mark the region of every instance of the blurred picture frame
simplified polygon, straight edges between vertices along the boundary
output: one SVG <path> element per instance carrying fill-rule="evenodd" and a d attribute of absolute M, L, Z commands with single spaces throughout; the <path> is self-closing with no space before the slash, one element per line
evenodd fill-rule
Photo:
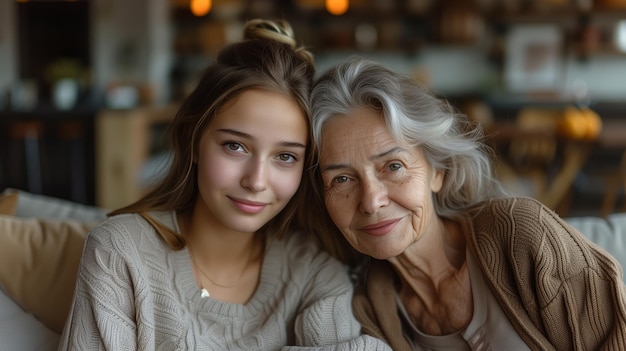
<path fill-rule="evenodd" d="M 559 89 L 562 78 L 563 55 L 562 50 L 562 34 L 558 26 L 545 24 L 546 25 L 520 25 L 512 27 L 507 35 L 504 72 L 505 84 L 508 90 L 515 92 L 538 92 L 555 91 Z"/>

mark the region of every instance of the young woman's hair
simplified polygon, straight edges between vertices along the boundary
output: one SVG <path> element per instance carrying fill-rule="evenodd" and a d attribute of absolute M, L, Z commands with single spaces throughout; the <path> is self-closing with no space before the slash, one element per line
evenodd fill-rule
<path fill-rule="evenodd" d="M 445 100 L 438 98 L 424 86 L 409 78 L 363 58 L 354 57 L 349 60 L 330 69 L 317 79 L 311 93 L 314 154 L 318 154 L 324 137 L 322 130 L 325 122 L 337 115 L 349 114 L 354 108 L 367 107 L 380 111 L 391 134 L 402 145 L 421 148 L 427 160 L 434 170 L 444 172 L 443 188 L 433 197 L 438 215 L 452 217 L 473 205 L 494 196 L 504 195 L 501 185 L 495 178 L 492 163 L 494 154 L 483 142 L 483 130 L 471 124 L 465 116 L 456 112 Z M 309 187 L 311 201 L 317 201 L 315 208 L 323 208 L 323 185 L 319 169 L 314 169 Z M 319 218 L 309 225 L 324 223 L 327 227 L 318 231 L 326 245 L 335 246 L 324 236 L 341 234 L 328 222 L 329 216 L 316 212 L 317 217 L 323 216 L 325 220 Z"/>
<path fill-rule="evenodd" d="M 288 22 L 280 20 L 276 21 L 256 19 L 247 22 L 244 31 L 244 40 L 225 47 L 217 54 L 216 62 L 209 66 L 203 74 L 197 86 L 183 102 L 174 119 L 169 126 L 170 145 L 172 153 L 171 165 L 164 177 L 138 201 L 126 207 L 113 211 L 109 215 L 125 213 L 139 213 L 154 226 L 171 248 L 180 249 L 186 245 L 181 235 L 154 220 L 147 212 L 152 211 L 175 211 L 186 214 L 192 210 L 198 195 L 196 158 L 201 137 L 206 128 L 224 105 L 245 91 L 257 89 L 279 93 L 294 99 L 307 119 L 307 123 L 310 131 L 310 114 L 309 95 L 315 72 L 315 68 L 312 54 L 304 48 L 297 46 L 292 29 Z M 263 231 L 273 230 L 280 237 L 296 225 L 296 209 L 304 200 L 300 189 L 283 210 L 260 230 Z M 309 168 L 312 163 L 311 142 L 310 135 L 307 142 L 307 154 L 304 168 Z"/>

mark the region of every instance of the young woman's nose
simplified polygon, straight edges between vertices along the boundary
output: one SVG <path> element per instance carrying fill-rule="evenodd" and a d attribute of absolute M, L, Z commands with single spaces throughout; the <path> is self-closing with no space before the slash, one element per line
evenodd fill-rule
<path fill-rule="evenodd" d="M 266 171 L 267 171 L 265 163 L 261 160 L 257 159 L 251 159 L 246 168 L 243 176 L 241 180 L 241 186 L 245 188 L 255 192 L 259 192 L 265 190 L 267 186 L 267 176 Z"/>
<path fill-rule="evenodd" d="M 376 178 L 367 177 L 361 180 L 362 190 L 359 206 L 360 211 L 367 214 L 374 214 L 382 207 L 388 206 L 389 202 L 388 195 L 386 186 Z"/>

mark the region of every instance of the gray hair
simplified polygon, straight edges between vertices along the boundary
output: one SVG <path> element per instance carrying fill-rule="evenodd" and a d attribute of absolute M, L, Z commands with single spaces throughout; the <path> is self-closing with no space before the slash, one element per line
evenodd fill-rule
<path fill-rule="evenodd" d="M 322 130 L 324 123 L 335 116 L 349 114 L 354 108 L 367 107 L 381 111 L 390 132 L 397 141 L 403 145 L 421 148 L 426 159 L 435 171 L 442 171 L 444 175 L 443 187 L 435 196 L 435 205 L 438 215 L 453 216 L 465 210 L 470 206 L 492 197 L 506 194 L 495 177 L 492 162 L 493 153 L 483 142 L 483 131 L 469 121 L 466 116 L 455 111 L 448 102 L 435 96 L 429 89 L 408 77 L 397 73 L 379 64 L 360 57 L 355 57 L 330 69 L 317 80 L 311 93 L 312 109 L 312 129 L 315 151 L 319 152 L 323 137 Z"/>

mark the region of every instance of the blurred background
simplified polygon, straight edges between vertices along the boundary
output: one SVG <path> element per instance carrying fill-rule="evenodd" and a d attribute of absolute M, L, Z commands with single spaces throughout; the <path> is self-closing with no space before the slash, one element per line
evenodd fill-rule
<path fill-rule="evenodd" d="M 142 0 L 0 0 L 0 190 L 10 187 L 112 209 L 133 202 L 166 164 L 164 130 L 181 100 L 193 88 L 200 71 L 210 64 L 221 46 L 240 39 L 244 22 L 252 18 L 284 18 L 292 24 L 298 40 L 314 53 L 319 72 L 352 55 L 364 55 L 423 82 L 486 130 L 486 141 L 496 152 L 498 174 L 513 193 L 538 198 L 563 216 L 607 214 L 626 210 L 624 196 L 626 173 L 626 0 Z"/>

